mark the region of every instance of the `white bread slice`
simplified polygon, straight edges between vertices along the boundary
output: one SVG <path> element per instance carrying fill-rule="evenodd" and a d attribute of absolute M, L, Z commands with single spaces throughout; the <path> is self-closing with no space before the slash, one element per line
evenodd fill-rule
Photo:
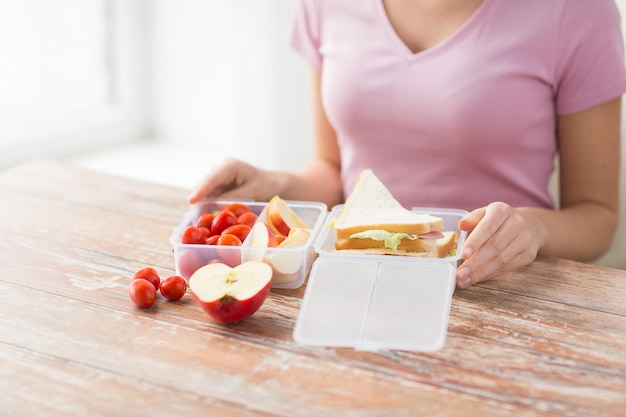
<path fill-rule="evenodd" d="M 418 214 L 406 209 L 394 198 L 386 187 L 375 175 L 371 169 L 365 169 L 361 173 L 352 191 L 335 220 L 334 225 L 335 234 L 338 240 L 347 239 L 355 233 L 371 230 L 384 230 L 392 233 L 423 234 L 432 231 L 442 231 L 444 226 L 442 219 L 428 214 Z"/>
<path fill-rule="evenodd" d="M 437 240 L 436 247 L 437 253 L 437 257 L 441 258 L 449 256 L 455 256 L 458 242 L 457 232 L 453 231 L 443 231 L 443 237 Z"/>

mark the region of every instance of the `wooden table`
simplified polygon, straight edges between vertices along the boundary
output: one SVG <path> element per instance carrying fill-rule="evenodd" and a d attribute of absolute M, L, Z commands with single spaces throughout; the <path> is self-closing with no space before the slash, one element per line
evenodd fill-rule
<path fill-rule="evenodd" d="M 133 272 L 143 266 L 155 266 L 164 276 L 175 272 L 169 236 L 187 210 L 186 190 L 100 174 L 44 158 L 0 172 L 0 416 L 348 416 L 626 416 L 626 271 L 561 260 L 542 260 L 498 280 L 454 292 L 447 341 L 443 349 L 433 353 L 390 351 L 375 353 L 347 349 L 305 347 L 295 343 L 292 336 L 304 289 L 273 291 L 261 309 L 249 320 L 230 326 L 213 324 L 188 295 L 178 302 L 167 302 L 161 297 L 151 309 L 139 310 L 128 300 L 127 287 Z"/>

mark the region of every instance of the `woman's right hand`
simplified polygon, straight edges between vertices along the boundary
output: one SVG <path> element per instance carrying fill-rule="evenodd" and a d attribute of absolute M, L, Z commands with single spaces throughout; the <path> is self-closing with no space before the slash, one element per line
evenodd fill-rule
<path fill-rule="evenodd" d="M 188 198 L 188 203 L 193 204 L 206 197 L 239 198 L 253 199 L 261 201 L 266 201 L 274 195 L 278 193 L 280 188 L 280 175 L 277 173 L 260 169 L 239 159 L 229 158 L 212 168 L 191 193 Z"/>

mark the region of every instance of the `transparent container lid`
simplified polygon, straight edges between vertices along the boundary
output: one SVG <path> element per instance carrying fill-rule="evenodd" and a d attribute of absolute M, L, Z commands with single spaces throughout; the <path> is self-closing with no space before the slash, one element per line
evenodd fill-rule
<path fill-rule="evenodd" d="M 331 226 L 343 205 L 334 206 L 326 219 L 315 244 L 319 257 L 313 264 L 293 335 L 295 342 L 306 345 L 338 347 L 352 347 L 359 350 L 397 350 L 434 351 L 444 347 L 452 295 L 455 289 L 455 270 L 460 258 L 459 254 L 467 233 L 458 229 L 459 220 L 469 212 L 459 209 L 412 207 L 413 212 L 430 214 L 443 218 L 444 230 L 457 231 L 457 249 L 454 254 L 444 258 L 429 258 L 359 254 L 336 251 L 334 245 L 336 238 Z"/>
<path fill-rule="evenodd" d="M 350 347 L 360 350 L 374 351 L 383 349 L 423 351 L 434 351 L 443 347 L 446 338 L 451 299 L 455 288 L 455 268 L 448 262 L 420 262 L 416 260 L 370 258 L 363 256 L 322 256 L 314 262 L 294 331 L 294 339 L 297 343 L 315 346 Z"/>

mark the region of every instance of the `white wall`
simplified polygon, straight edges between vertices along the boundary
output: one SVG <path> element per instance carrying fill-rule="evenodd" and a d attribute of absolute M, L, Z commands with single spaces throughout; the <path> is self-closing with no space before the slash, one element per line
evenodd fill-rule
<path fill-rule="evenodd" d="M 267 168 L 297 169 L 311 153 L 312 147 L 308 97 L 309 75 L 306 63 L 286 46 L 286 34 L 294 0 L 158 0 L 153 3 L 154 21 L 154 77 L 153 118 L 156 137 L 207 155 L 208 165 L 226 155 L 236 156 Z"/>
<path fill-rule="evenodd" d="M 52 2 L 33 0 L 0 1 L 0 170 L 39 156 L 62 157 L 122 143 L 128 143 L 144 135 L 147 123 L 145 98 L 151 86 L 145 80 L 147 57 L 148 17 L 146 0 L 59 0 Z"/>

